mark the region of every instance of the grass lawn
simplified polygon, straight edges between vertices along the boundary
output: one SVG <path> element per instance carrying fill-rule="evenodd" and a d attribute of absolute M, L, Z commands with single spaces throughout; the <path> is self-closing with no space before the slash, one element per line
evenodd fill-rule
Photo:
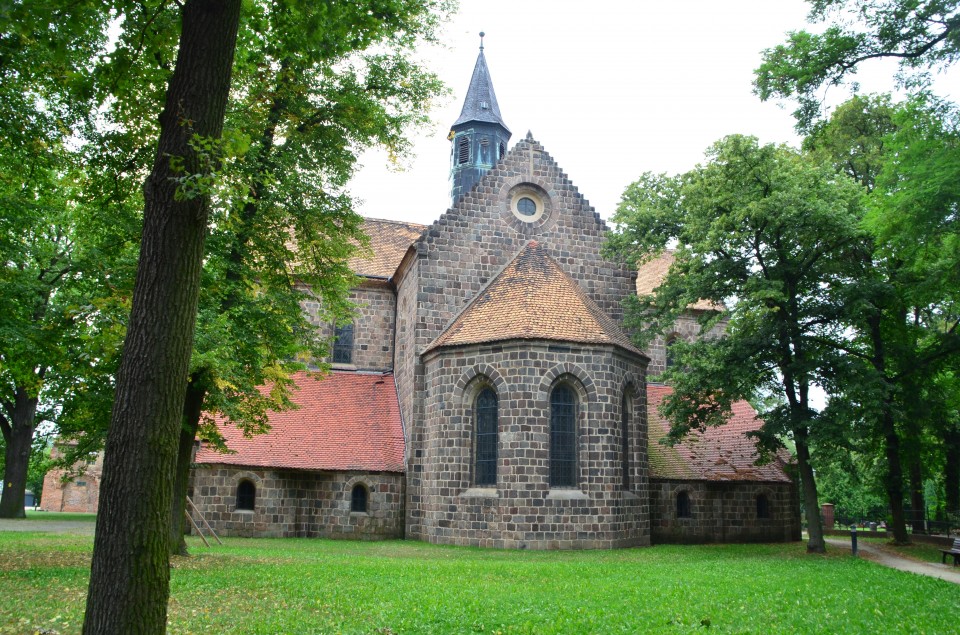
<path fill-rule="evenodd" d="M 207 548 L 191 538 L 192 557 L 173 562 L 169 633 L 196 633 L 368 633 L 386 635 L 405 633 L 840 633 L 955 633 L 960 605 L 960 585 L 891 570 L 847 555 L 808 556 L 802 543 L 780 545 L 664 546 L 616 551 L 568 552 L 497 551 L 435 546 L 413 542 L 354 543 L 307 539 L 226 539 L 226 545 Z M 0 531 L 0 633 L 29 633 L 41 628 L 64 634 L 80 632 L 92 540 L 91 536 Z"/>
<path fill-rule="evenodd" d="M 96 514 L 90 513 L 50 512 L 26 510 L 26 519 L 31 520 L 75 521 L 80 521 L 94 523 L 96 520 Z"/>

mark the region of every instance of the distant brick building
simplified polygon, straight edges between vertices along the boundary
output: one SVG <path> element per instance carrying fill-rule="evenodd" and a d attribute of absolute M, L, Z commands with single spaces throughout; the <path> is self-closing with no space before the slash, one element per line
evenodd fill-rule
<path fill-rule="evenodd" d="M 622 330 L 622 300 L 629 294 L 654 288 L 669 265 L 669 255 L 634 272 L 599 256 L 606 225 L 544 149 L 530 134 L 507 151 L 510 134 L 502 119 L 481 49 L 462 113 L 451 131 L 452 207 L 429 226 L 370 219 L 365 224 L 372 252 L 352 262 L 362 281 L 352 294 L 359 308 L 353 325 L 338 328 L 316 321 L 317 328 L 336 339 L 332 375 L 323 381 L 298 375 L 297 410 L 272 415 L 270 432 L 248 439 L 229 426 L 221 427 L 233 454 L 218 454 L 205 445 L 199 449 L 191 486 L 193 500 L 215 529 L 229 535 L 310 536 L 371 538 L 404 537 L 438 543 L 511 548 L 612 548 L 663 542 L 799 540 L 799 502 L 781 457 L 764 466 L 755 466 L 756 447 L 743 433 L 760 426 L 748 404 L 738 404 L 732 423 L 671 448 L 659 444 L 667 429 L 655 408 L 668 388 L 649 382 L 666 367 L 670 340 L 699 336 L 694 313 L 715 308 L 698 303 L 668 337 L 658 339 L 642 353 Z"/>
<path fill-rule="evenodd" d="M 39 507 L 44 511 L 97 513 L 99 504 L 99 489 L 102 472 L 102 452 L 94 459 L 87 463 L 75 465 L 68 471 L 61 468 L 48 470 L 44 478 L 43 492 Z M 51 459 L 59 459 L 62 454 L 61 448 L 55 444 L 51 451 Z"/>

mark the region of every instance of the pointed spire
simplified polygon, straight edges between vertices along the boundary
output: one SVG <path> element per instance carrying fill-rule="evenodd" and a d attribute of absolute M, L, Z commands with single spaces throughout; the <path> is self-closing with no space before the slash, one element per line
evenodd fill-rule
<path fill-rule="evenodd" d="M 481 31 L 480 35 L 481 39 L 480 50 L 460 116 L 453 125 L 453 127 L 469 122 L 483 122 L 499 124 L 509 133 L 509 129 L 504 122 L 501 115 L 483 51 L 483 38 L 485 34 Z"/>

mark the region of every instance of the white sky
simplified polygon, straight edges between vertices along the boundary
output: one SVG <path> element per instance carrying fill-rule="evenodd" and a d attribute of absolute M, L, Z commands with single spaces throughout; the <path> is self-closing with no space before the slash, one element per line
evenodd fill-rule
<path fill-rule="evenodd" d="M 362 200 L 361 213 L 372 217 L 430 223 L 448 209 L 449 127 L 459 115 L 478 52 L 480 30 L 486 32 L 484 51 L 503 118 L 512 133 L 511 146 L 530 130 L 604 219 L 612 214 L 625 187 L 645 171 L 678 173 L 696 166 L 708 145 L 730 133 L 757 135 L 761 141 L 797 144 L 790 104 L 762 103 L 752 92 L 753 71 L 760 63 L 760 51 L 783 42 L 787 31 L 806 28 L 807 3 L 801 0 L 592 0 L 461 0 L 461 9 L 444 31 L 445 49 L 422 50 L 423 61 L 451 88 L 454 96 L 434 108 L 432 133 L 414 139 L 415 156 L 405 162 L 404 172 L 389 167 L 385 153 L 371 152 L 362 156 L 363 167 L 351 183 L 352 193 Z M 865 92 L 890 91 L 891 67 L 874 66 L 858 77 Z M 841 101 L 847 94 L 835 88 L 831 100 Z M 948 76 L 956 85 L 958 72 Z"/>

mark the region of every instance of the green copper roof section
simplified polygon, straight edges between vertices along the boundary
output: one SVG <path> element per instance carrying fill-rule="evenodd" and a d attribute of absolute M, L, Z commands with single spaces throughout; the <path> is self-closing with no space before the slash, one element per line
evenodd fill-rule
<path fill-rule="evenodd" d="M 481 44 L 480 51 L 460 116 L 453 125 L 454 128 L 462 124 L 473 122 L 483 122 L 501 125 L 509 133 L 509 129 L 504 122 L 501 115 L 490 75 Z"/>

